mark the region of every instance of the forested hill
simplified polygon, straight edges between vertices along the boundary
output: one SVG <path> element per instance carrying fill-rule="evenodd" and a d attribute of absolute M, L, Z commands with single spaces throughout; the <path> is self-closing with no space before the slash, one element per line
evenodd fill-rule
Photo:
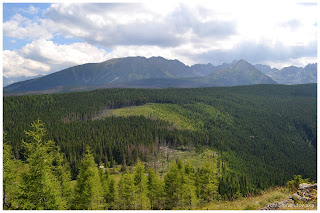
<path fill-rule="evenodd" d="M 145 162 L 154 157 L 161 146 L 168 146 L 174 149 L 182 149 L 196 147 L 208 147 L 219 153 L 221 162 L 225 163 L 232 172 L 228 181 L 246 174 L 250 183 L 258 188 L 263 188 L 273 185 L 283 185 L 295 174 L 299 174 L 306 178 L 316 180 L 317 169 L 316 165 L 317 111 L 317 84 L 312 84 L 287 86 L 283 85 L 259 85 L 218 88 L 162 89 L 105 89 L 83 92 L 43 95 L 8 97 L 3 97 L 4 117 L 4 130 L 7 134 L 6 139 L 12 147 L 15 158 L 25 160 L 25 151 L 21 141 L 26 138 L 23 130 L 28 130 L 32 122 L 39 119 L 44 123 L 47 130 L 46 138 L 54 140 L 65 154 L 71 166 L 73 178 L 77 175 L 81 157 L 85 151 L 87 145 L 91 146 L 96 163 L 103 163 L 111 165 L 126 163 L 131 166 L 139 158 Z"/>

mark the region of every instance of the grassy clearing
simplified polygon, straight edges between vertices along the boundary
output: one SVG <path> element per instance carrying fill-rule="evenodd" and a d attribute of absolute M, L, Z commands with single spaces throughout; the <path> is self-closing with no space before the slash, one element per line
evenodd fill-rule
<path fill-rule="evenodd" d="M 229 115 L 223 113 L 217 109 L 209 105 L 203 103 L 189 104 L 180 105 L 176 104 L 168 104 L 150 103 L 140 106 L 125 107 L 118 109 L 105 109 L 98 115 L 93 119 L 102 119 L 106 117 L 113 116 L 121 116 L 125 117 L 132 116 L 143 116 L 150 119 L 155 120 L 163 120 L 168 122 L 174 127 L 179 129 L 196 130 L 203 129 L 207 123 L 214 123 L 215 125 L 223 128 L 229 125 L 233 125 L 233 118 Z"/>
<path fill-rule="evenodd" d="M 291 194 L 287 188 L 285 187 L 275 187 L 277 188 L 272 188 L 262 192 L 262 194 L 257 196 L 241 198 L 233 201 L 215 201 L 205 205 L 199 208 L 199 209 L 204 210 L 257 210 L 269 204 L 287 199 Z"/>
<path fill-rule="evenodd" d="M 195 129 L 196 124 L 195 123 L 195 122 L 187 118 L 178 112 L 183 110 L 180 106 L 171 104 L 147 104 L 142 106 L 129 107 L 117 109 L 110 111 L 110 114 L 114 116 L 125 116 L 123 117 L 132 116 L 143 116 L 150 119 L 157 120 L 157 119 L 167 121 L 173 125 L 171 126 L 173 126 L 180 129 L 191 129 L 189 130 Z"/>

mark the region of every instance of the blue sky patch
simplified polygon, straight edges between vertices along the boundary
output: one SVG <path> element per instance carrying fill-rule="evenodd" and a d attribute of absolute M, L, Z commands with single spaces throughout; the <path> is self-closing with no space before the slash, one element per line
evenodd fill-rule
<path fill-rule="evenodd" d="M 42 15 L 43 11 L 50 7 L 51 4 L 45 3 L 4 3 L 3 6 L 3 21 L 5 22 L 10 20 L 14 15 L 19 14 L 23 15 L 23 16 L 32 20 L 34 20 L 38 18 L 42 18 Z"/>

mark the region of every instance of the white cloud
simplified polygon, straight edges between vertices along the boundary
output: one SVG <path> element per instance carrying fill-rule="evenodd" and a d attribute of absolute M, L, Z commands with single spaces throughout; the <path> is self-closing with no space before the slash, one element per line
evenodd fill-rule
<path fill-rule="evenodd" d="M 284 67 L 295 66 L 300 67 L 304 67 L 310 63 L 311 62 L 315 62 L 317 61 L 317 57 L 299 57 L 301 58 L 293 59 L 291 58 L 290 60 L 283 63 L 283 62 L 278 63 L 280 62 L 269 61 L 269 63 L 268 63 L 272 68 L 276 68 L 281 69 Z"/>
<path fill-rule="evenodd" d="M 16 52 L 14 51 L 7 50 L 3 51 L 3 75 L 7 77 L 26 76 L 34 76 L 40 73 L 45 73 L 50 71 L 50 67 L 47 65 L 38 61 L 33 60 L 29 59 L 26 59 L 21 56 Z"/>
<path fill-rule="evenodd" d="M 39 8 L 37 7 L 33 7 L 35 6 L 31 5 L 26 9 L 21 9 L 20 11 L 24 13 L 31 14 L 37 14 L 39 12 Z"/>
<path fill-rule="evenodd" d="M 215 19 L 210 19 L 202 15 L 203 7 L 198 6 L 194 8 L 182 4 L 172 5 L 170 12 L 161 14 L 164 8 L 160 6 L 160 11 L 154 6 L 152 11 L 150 4 L 143 5 L 141 4 L 54 4 L 46 11 L 45 15 L 52 28 L 66 36 L 80 38 L 89 43 L 102 45 L 107 48 L 114 47 L 118 45 L 145 45 L 167 47 L 175 47 L 187 42 L 195 42 L 200 37 L 207 37 L 222 40 L 235 33 L 234 29 L 235 25 L 230 21 Z M 185 37 L 190 32 L 192 32 L 193 37 Z"/>
<path fill-rule="evenodd" d="M 192 54 L 208 53 L 214 50 L 225 51 L 231 51 L 247 43 L 251 43 L 257 46 L 264 46 L 270 49 L 276 49 L 280 46 L 284 48 L 282 52 L 287 48 L 293 51 L 301 50 L 300 46 L 309 46 L 317 40 L 317 33 L 314 24 L 317 19 L 316 7 L 306 7 L 292 2 L 264 1 L 224 1 L 219 3 L 215 2 L 205 2 L 169 3 L 153 5 L 153 3 L 139 4 L 55 4 L 47 10 L 46 17 L 54 23 L 57 28 L 66 35 L 81 38 L 90 44 L 99 44 L 108 48 L 119 49 L 119 46 L 127 46 L 133 51 L 133 47 L 137 48 L 136 52 L 140 52 L 141 47 L 152 50 L 155 46 L 160 48 L 159 52 L 169 53 L 163 57 L 172 57 L 168 50 L 176 49 L 177 56 L 186 58 L 188 54 L 189 61 L 196 61 L 196 57 L 192 59 Z M 283 63 L 290 61 L 290 56 L 283 60 Z M 180 50 L 184 50 L 188 53 L 184 55 Z"/>
<path fill-rule="evenodd" d="M 36 39 L 41 38 L 50 39 L 54 36 L 48 31 L 46 24 L 46 21 L 41 19 L 36 22 L 34 22 L 27 18 L 20 15 L 21 14 L 16 14 L 16 15 L 12 17 L 9 21 L 3 23 L 3 32 L 4 36 L 6 36 L 19 39 Z"/>
<path fill-rule="evenodd" d="M 15 16 L 3 24 L 4 35 L 16 39 L 23 39 L 27 38 L 33 41 L 15 52 L 22 58 L 40 62 L 50 67 L 50 72 L 60 70 L 78 64 L 103 61 L 111 58 L 133 56 L 162 56 L 169 59 L 177 59 L 189 65 L 197 63 L 208 63 L 219 64 L 237 59 L 243 58 L 252 63 L 264 63 L 280 67 L 291 63 L 296 65 L 310 63 L 314 63 L 316 58 L 317 28 L 314 24 L 317 20 L 317 6 L 306 6 L 287 1 L 204 1 L 200 1 L 175 2 L 147 2 L 143 4 L 53 4 L 44 13 L 44 18 L 33 21 L 20 15 Z M 68 45 L 58 44 L 48 41 L 57 35 L 68 38 L 75 38 L 83 42 Z M 99 45 L 112 51 L 108 52 L 95 46 Z"/>
<path fill-rule="evenodd" d="M 106 53 L 106 51 L 102 49 L 98 49 L 97 47 L 90 45 L 86 43 L 75 43 L 68 45 L 60 45 L 48 40 L 39 39 L 21 48 L 20 52 L 23 56 L 34 60 L 38 60 L 45 61 L 50 64 L 54 64 L 57 65 L 65 63 L 70 64 L 80 64 L 90 62 L 95 62 L 104 60 Z"/>
<path fill-rule="evenodd" d="M 138 46 L 132 45 L 130 46 L 118 46 L 112 50 L 113 51 L 108 54 L 108 59 L 115 58 L 133 56 L 142 56 L 146 57 L 159 56 L 164 56 L 168 59 L 178 59 L 184 63 L 189 64 L 193 64 L 194 62 L 193 60 L 188 57 L 184 57 L 183 54 L 179 54 L 179 49 L 180 51 L 181 47 L 172 48 L 170 47 L 164 48 L 156 46 Z"/>
<path fill-rule="evenodd" d="M 53 72 L 62 70 L 71 66 L 87 63 L 100 62 L 107 60 L 108 56 L 106 51 L 86 43 L 75 43 L 68 45 L 59 45 L 47 40 L 39 39 L 23 47 L 18 51 L 14 51 L 4 50 L 4 75 L 8 77 L 9 76 L 17 76 L 21 75 L 28 76 L 32 76 L 40 74 L 45 74 L 49 72 Z"/>

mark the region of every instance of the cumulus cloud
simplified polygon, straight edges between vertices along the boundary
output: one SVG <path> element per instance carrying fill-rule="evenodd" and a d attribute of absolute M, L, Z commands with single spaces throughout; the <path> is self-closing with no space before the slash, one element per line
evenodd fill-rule
<path fill-rule="evenodd" d="M 9 21 L 3 23 L 3 32 L 4 36 L 6 36 L 19 39 L 35 39 L 42 38 L 49 39 L 53 37 L 52 33 L 49 32 L 46 26 L 45 20 L 41 20 L 41 19 L 35 22 L 27 18 L 20 15 L 21 14 L 16 14 L 16 15 L 12 17 Z"/>
<path fill-rule="evenodd" d="M 34 76 L 40 73 L 45 73 L 50 71 L 50 67 L 47 65 L 38 61 L 33 60 L 24 58 L 14 51 L 5 50 L 4 52 L 3 50 L 3 75 L 7 77 L 24 76 Z"/>
<path fill-rule="evenodd" d="M 133 56 L 162 56 L 169 59 L 177 59 L 189 65 L 197 63 L 207 63 L 220 64 L 242 58 L 252 63 L 262 63 L 279 66 L 294 63 L 304 64 L 314 62 L 317 52 L 317 28 L 314 24 L 317 20 L 317 9 L 313 4 L 308 6 L 285 2 L 272 2 L 245 1 L 220 1 L 219 4 L 206 2 L 194 2 L 182 3 L 177 2 L 163 3 L 157 2 L 138 4 L 99 3 L 95 4 L 53 4 L 44 11 L 41 19 L 30 19 L 17 14 L 3 24 L 4 36 L 9 37 L 8 41 L 14 41 L 20 39 L 29 39 L 29 44 L 11 52 L 25 60 L 29 60 L 40 63 L 38 72 L 26 65 L 24 69 L 27 74 L 58 71 L 74 65 L 92 62 L 100 62 L 111 58 Z M 63 44 L 63 38 L 74 38 L 79 42 L 71 44 Z M 37 8 L 29 7 L 28 12 L 40 14 Z M 6 70 L 13 70 L 13 65 L 7 63 Z M 40 64 L 47 66 L 51 69 L 46 71 Z M 9 58 L 9 51 L 5 57 Z M 62 43 L 56 43 L 52 41 L 59 41 Z M 57 35 L 60 39 L 55 39 Z"/>
<path fill-rule="evenodd" d="M 52 66 L 54 66 L 55 70 L 60 69 L 63 67 L 91 62 L 100 62 L 104 60 L 106 55 L 106 51 L 86 43 L 75 43 L 68 45 L 61 45 L 57 44 L 52 41 L 45 40 L 43 39 L 39 39 L 23 47 L 19 52 L 26 58 L 39 61 L 43 61 Z"/>
<path fill-rule="evenodd" d="M 171 13 L 166 16 L 162 16 L 157 13 L 153 13 L 141 4 L 125 4 L 121 5 L 117 4 L 66 4 L 54 4 L 46 11 L 45 16 L 57 30 L 67 36 L 80 38 L 89 43 L 102 45 L 106 47 L 113 47 L 119 45 L 153 45 L 165 47 L 175 47 L 187 42 L 191 42 L 199 37 L 209 37 L 223 39 L 235 33 L 235 23 L 230 21 L 210 20 L 205 20 L 199 11 L 195 12 L 192 8 L 182 5 L 174 9 Z M 196 10 L 204 10 L 200 6 Z M 190 32 L 193 36 L 186 36 Z"/>
<path fill-rule="evenodd" d="M 200 6 L 191 7 L 186 5 L 180 4 L 172 13 L 168 15 L 165 22 L 172 26 L 177 34 L 182 34 L 189 31 L 192 31 L 196 38 L 204 38 L 209 37 L 215 39 L 219 39 L 226 40 L 230 36 L 236 34 L 236 24 L 235 20 L 229 21 L 231 20 L 221 20 L 215 15 L 215 11 L 210 11 Z"/>
<path fill-rule="evenodd" d="M 4 51 L 4 75 L 8 77 L 9 76 L 16 76 L 20 75 L 29 76 L 33 76 L 39 74 L 44 74 L 53 72 L 61 70 L 72 66 L 86 63 L 99 62 L 106 60 L 108 56 L 106 51 L 86 43 L 75 43 L 68 45 L 62 45 L 56 44 L 51 41 L 39 39 L 23 47 L 18 51 L 10 51 L 8 50 Z"/>
<path fill-rule="evenodd" d="M 215 64 L 219 64 L 224 61 L 225 62 L 229 62 L 235 59 L 244 59 L 248 61 L 253 64 L 272 64 L 281 69 L 285 62 L 297 62 L 299 58 L 314 59 L 317 53 L 317 42 L 315 41 L 305 46 L 291 46 L 287 47 L 280 43 L 276 43 L 275 45 L 271 46 L 261 43 L 256 43 L 247 41 L 235 46 L 234 48 L 227 50 L 223 50 L 219 49 L 215 50 L 211 50 L 207 52 L 199 54 L 196 57 L 198 61 L 202 61 L 203 63 L 206 61 L 211 61 Z M 291 65 L 299 65 L 295 63 Z"/>
<path fill-rule="evenodd" d="M 277 61 L 281 60 L 288 61 L 298 56 L 305 56 L 316 55 L 314 44 L 316 40 L 316 27 L 305 23 L 314 23 L 316 16 L 313 10 L 302 8 L 294 4 L 278 4 L 278 8 L 271 4 L 250 2 L 253 8 L 248 11 L 239 10 L 240 5 L 235 4 L 232 8 L 228 3 L 216 5 L 183 4 L 169 5 L 165 9 L 169 12 L 163 13 L 164 9 L 138 4 L 74 4 L 70 5 L 60 4 L 54 4 L 46 11 L 46 17 L 54 23 L 65 35 L 80 38 L 89 43 L 102 45 L 115 50 L 121 47 L 137 47 L 136 52 L 143 48 L 154 50 L 155 46 L 161 48 L 160 52 L 173 52 L 163 57 L 174 56 L 184 59 L 189 62 L 193 61 L 206 63 L 213 62 L 211 57 L 205 56 L 216 56 L 216 61 L 220 63 L 238 58 L 248 58 L 254 61 Z M 286 6 L 286 16 L 282 13 Z M 269 16 L 272 9 L 273 16 Z"/>

